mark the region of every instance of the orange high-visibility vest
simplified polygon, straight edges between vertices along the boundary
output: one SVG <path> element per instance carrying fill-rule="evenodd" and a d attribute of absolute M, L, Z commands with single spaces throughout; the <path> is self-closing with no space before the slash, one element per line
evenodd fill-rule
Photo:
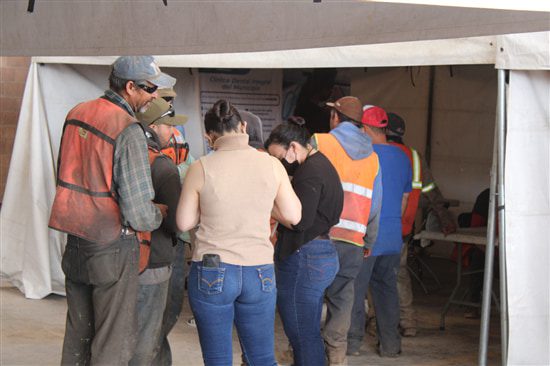
<path fill-rule="evenodd" d="M 172 127 L 172 136 L 169 143 L 165 148 L 161 149 L 162 153 L 167 156 L 177 165 L 178 165 L 186 161 L 189 151 L 189 145 L 185 141 L 181 132 L 174 127 Z"/>
<path fill-rule="evenodd" d="M 142 273 L 148 267 L 151 249 L 152 232 L 137 232 L 137 236 L 139 243 L 140 250 L 139 265 L 139 273 Z M 148 158 L 150 166 L 152 166 L 154 162 L 162 153 L 148 145 Z"/>
<path fill-rule="evenodd" d="M 138 122 L 122 108 L 103 98 L 79 104 L 69 112 L 64 125 L 58 162 L 57 186 L 49 223 L 49 227 L 90 241 L 102 244 L 111 242 L 120 237 L 122 228 L 119 207 L 113 185 L 113 161 L 116 139 L 128 125 Z"/>
<path fill-rule="evenodd" d="M 315 134 L 314 138 L 316 141 L 318 149 L 326 156 L 333 165 L 338 173 L 341 181 L 344 193 L 344 201 L 343 208 L 339 223 L 332 228 L 329 233 L 329 237 L 334 240 L 344 241 L 359 246 L 364 246 L 364 237 L 366 233 L 370 212 L 375 179 L 379 170 L 379 163 L 377 154 L 373 152 L 369 157 L 359 160 L 353 160 L 347 154 L 336 138 L 330 134 Z"/>
<path fill-rule="evenodd" d="M 409 194 L 406 209 L 402 216 L 402 236 L 409 235 L 412 231 L 418 207 L 420 196 L 422 192 L 422 177 L 420 157 L 417 151 L 405 145 L 393 142 L 390 142 L 390 144 L 400 148 L 408 157 L 411 163 L 413 175 L 412 186 L 412 190 Z"/>

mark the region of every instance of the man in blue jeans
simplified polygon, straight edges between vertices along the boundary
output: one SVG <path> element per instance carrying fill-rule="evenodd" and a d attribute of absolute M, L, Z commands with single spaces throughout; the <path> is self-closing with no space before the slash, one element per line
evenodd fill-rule
<path fill-rule="evenodd" d="M 352 313 L 352 320 L 348 335 L 348 355 L 358 355 L 365 331 L 365 321 L 364 300 L 370 284 L 377 320 L 377 331 L 379 342 L 378 351 L 381 356 L 396 357 L 401 353 L 401 340 L 398 328 L 400 316 L 399 301 L 397 289 L 397 276 L 399 268 L 402 239 L 401 234 L 402 230 L 401 216 L 406 207 L 409 193 L 412 189 L 412 169 L 407 155 L 399 148 L 387 143 L 385 131 L 388 122 L 388 118 L 384 110 L 375 106 L 365 106 L 362 121 L 367 127 L 367 133 L 372 137 L 374 150 L 378 154 L 382 173 L 382 181 L 383 193 L 381 214 L 377 239 L 373 246 L 371 253 L 367 253 L 360 272 L 355 281 L 355 295 Z"/>

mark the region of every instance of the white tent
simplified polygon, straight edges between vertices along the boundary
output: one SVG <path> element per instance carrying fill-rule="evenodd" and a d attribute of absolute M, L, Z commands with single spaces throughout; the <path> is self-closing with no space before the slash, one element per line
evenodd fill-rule
<path fill-rule="evenodd" d="M 176 108 L 191 116 L 187 131 L 193 154 L 202 154 L 199 89 L 196 67 L 248 68 L 357 67 L 455 65 L 489 65 L 499 70 L 510 70 L 505 92 L 506 143 L 503 209 L 505 213 L 508 320 L 509 337 L 507 361 L 510 365 L 550 365 L 550 183 L 550 32 L 496 36 L 492 34 L 548 31 L 548 13 L 463 9 L 354 2 L 345 7 L 336 2 L 320 5 L 298 2 L 294 8 L 279 2 L 178 2 L 169 0 L 169 7 L 163 7 L 161 1 L 131 8 L 131 2 L 37 1 L 34 13 L 26 13 L 22 1 L 2 1 L 0 5 L 1 55 L 84 55 L 89 57 L 34 57 L 29 71 L 0 219 L 1 276 L 9 280 L 31 299 L 64 292 L 60 260 L 64 245 L 64 236 L 46 227 L 55 188 L 55 167 L 63 118 L 67 111 L 78 102 L 98 96 L 106 86 L 108 66 L 114 58 L 93 55 L 156 53 L 175 56 L 158 56 L 159 63 L 178 79 Z M 471 73 L 461 86 L 494 102 L 497 90 L 487 91 L 488 83 L 479 83 L 476 73 Z M 165 20 L 166 27 L 153 27 L 142 34 L 132 33 L 137 18 L 147 26 L 152 15 Z M 457 102 L 444 110 L 457 122 L 467 107 Z M 468 142 L 487 141 L 487 128 L 464 123 L 482 138 Z M 410 106 L 411 119 L 421 121 L 422 105 Z M 481 103 L 475 108 L 466 110 L 468 117 L 479 111 L 493 117 Z M 359 82 L 351 88 L 363 93 L 370 84 Z M 414 141 L 420 148 L 426 143 L 420 132 Z M 105 27 L 96 27 L 95 19 L 102 19 Z M 439 162 L 443 173 L 447 162 Z M 217 21 L 204 24 L 213 16 Z M 473 150 L 487 149 L 482 144 Z M 443 143 L 454 142 L 447 136 Z"/>
<path fill-rule="evenodd" d="M 188 135 L 195 154 L 200 156 L 202 147 L 196 72 L 189 72 L 187 68 L 204 65 L 214 67 L 247 67 L 268 68 L 275 64 L 281 67 L 312 66 L 354 66 L 464 64 L 487 64 L 510 71 L 506 102 L 506 143 L 505 192 L 507 271 L 508 275 L 509 364 L 535 365 L 550 363 L 549 341 L 550 307 L 549 293 L 550 263 L 550 121 L 549 116 L 550 87 L 549 32 L 441 41 L 428 41 L 381 45 L 353 46 L 273 52 L 156 57 L 161 65 L 178 78 L 178 109 L 186 112 L 194 123 L 188 124 Z M 51 293 L 63 293 L 63 275 L 60 268 L 60 259 L 64 244 L 64 236 L 47 228 L 47 221 L 55 189 L 55 164 L 64 114 L 77 102 L 95 97 L 105 88 L 111 57 L 81 58 L 45 58 L 34 58 L 29 72 L 1 215 L 2 274 L 30 298 L 41 298 Z M 366 55 L 377 55 L 371 59 Z"/>

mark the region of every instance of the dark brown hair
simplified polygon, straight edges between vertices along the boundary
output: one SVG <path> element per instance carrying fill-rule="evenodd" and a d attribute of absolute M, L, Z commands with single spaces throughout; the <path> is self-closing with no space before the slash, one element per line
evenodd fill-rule
<path fill-rule="evenodd" d="M 242 119 L 237 109 L 226 100 L 218 100 L 205 115 L 204 119 L 205 129 L 207 133 L 214 132 L 221 135 L 225 132 L 237 131 L 237 128 L 242 121 Z"/>

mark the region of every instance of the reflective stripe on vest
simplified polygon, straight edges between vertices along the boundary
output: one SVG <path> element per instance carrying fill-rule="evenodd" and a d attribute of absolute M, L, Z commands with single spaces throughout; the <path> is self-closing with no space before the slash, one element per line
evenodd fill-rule
<path fill-rule="evenodd" d="M 413 173 L 412 188 L 415 189 L 422 189 L 421 170 L 421 165 L 419 156 L 418 152 L 414 149 L 410 147 L 412 154 L 412 167 Z"/>
<path fill-rule="evenodd" d="M 346 229 L 358 232 L 365 234 L 368 227 L 360 223 L 344 219 L 340 219 L 339 222 L 335 227 Z"/>
<path fill-rule="evenodd" d="M 113 160 L 116 139 L 125 128 L 136 121 L 126 110 L 102 97 L 76 106 L 68 114 L 65 122 L 59 151 L 56 192 L 49 221 L 49 227 L 99 244 L 110 243 L 120 237 L 122 228 L 120 211 L 113 185 Z"/>
<path fill-rule="evenodd" d="M 373 192 L 371 189 L 352 183 L 346 182 L 342 182 L 342 186 L 344 191 L 354 193 L 365 197 L 371 199 L 372 197 Z"/>
<path fill-rule="evenodd" d="M 412 190 L 409 194 L 406 208 L 402 216 L 402 236 L 407 236 L 412 232 L 422 188 L 422 176 L 420 156 L 416 150 L 399 143 L 390 142 L 391 145 L 398 147 L 406 154 L 410 161 L 413 173 Z"/>
<path fill-rule="evenodd" d="M 353 160 L 347 154 L 336 138 L 330 134 L 315 134 L 313 138 L 316 142 L 318 148 L 329 160 L 335 168 L 339 175 L 344 192 L 344 203 L 339 223 L 330 230 L 329 235 L 331 239 L 347 242 L 359 246 L 364 246 L 364 238 L 370 213 L 371 203 L 375 179 L 378 173 L 379 167 L 378 156 L 374 152 L 366 158 L 359 160 Z"/>
<path fill-rule="evenodd" d="M 431 183 L 426 186 L 422 188 L 422 193 L 427 193 L 433 190 L 436 186 L 436 184 L 432 182 L 433 183 Z"/>

